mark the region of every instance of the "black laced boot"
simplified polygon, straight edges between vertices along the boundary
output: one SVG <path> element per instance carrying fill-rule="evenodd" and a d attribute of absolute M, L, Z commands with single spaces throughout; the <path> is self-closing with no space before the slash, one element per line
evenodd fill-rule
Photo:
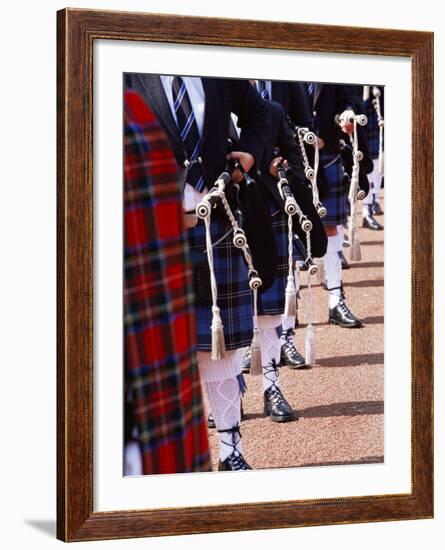
<path fill-rule="evenodd" d="M 346 328 L 359 328 L 363 326 L 361 322 L 349 309 L 344 300 L 345 299 L 345 295 L 342 285 L 341 287 L 336 287 L 328 290 L 335 290 L 336 288 L 340 288 L 341 292 L 340 300 L 337 305 L 333 308 L 329 308 L 329 318 L 328 320 L 329 324 L 335 324 L 341 327 Z"/>
<path fill-rule="evenodd" d="M 245 374 L 249 374 L 250 372 L 251 352 L 251 350 L 250 345 L 245 352 L 242 359 L 242 373 Z"/>
<path fill-rule="evenodd" d="M 264 392 L 264 407 L 263 411 L 266 416 L 270 416 L 271 420 L 275 422 L 285 422 L 297 419 L 292 408 L 283 395 L 280 389 L 275 382 L 275 378 L 278 374 L 278 368 L 275 360 L 273 360 L 265 367 L 263 367 L 263 372 L 266 379 L 273 384 Z M 269 376 L 273 373 L 274 375 L 274 380 Z"/>
<path fill-rule="evenodd" d="M 285 343 L 281 345 L 280 360 L 280 364 L 288 367 L 294 369 L 302 368 L 306 366 L 306 362 L 304 358 L 297 350 L 293 342 L 294 333 L 294 329 L 290 328 L 286 330 L 284 337 L 285 337 Z"/>
<path fill-rule="evenodd" d="M 373 230 L 383 230 L 383 226 L 376 221 L 372 214 L 372 207 L 367 205 L 365 207 L 364 205 L 363 216 L 362 227 L 367 228 Z"/>
<path fill-rule="evenodd" d="M 245 460 L 242 454 L 238 451 L 236 447 L 241 438 L 240 429 L 238 424 L 230 429 L 222 430 L 218 430 L 219 433 L 227 433 L 232 434 L 232 443 L 228 443 L 224 441 L 220 442 L 232 447 L 232 451 L 230 455 L 223 461 L 219 460 L 218 471 L 235 471 L 250 470 L 252 469 Z"/>
<path fill-rule="evenodd" d="M 343 251 L 338 251 L 338 254 L 340 258 L 341 262 L 342 269 L 349 269 L 350 267 L 349 263 L 347 262 L 346 258 L 343 253 Z"/>
<path fill-rule="evenodd" d="M 383 213 L 383 211 L 374 194 L 373 201 L 371 207 L 372 216 L 373 215 L 382 215 Z"/>

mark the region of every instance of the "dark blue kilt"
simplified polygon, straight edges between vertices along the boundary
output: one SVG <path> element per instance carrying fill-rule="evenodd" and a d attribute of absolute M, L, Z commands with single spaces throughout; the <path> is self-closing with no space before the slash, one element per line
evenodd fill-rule
<path fill-rule="evenodd" d="M 285 305 L 285 290 L 287 283 L 287 278 L 289 269 L 288 262 L 288 223 L 287 216 L 280 210 L 269 205 L 272 217 L 272 226 L 274 231 L 278 255 L 278 266 L 276 278 L 273 284 L 263 293 L 259 294 L 258 307 L 258 314 L 263 315 L 274 315 L 283 314 Z M 298 238 L 298 247 L 294 238 L 293 251 L 293 259 L 301 261 L 305 259 L 305 254 L 304 247 L 301 246 L 301 242 Z"/>
<path fill-rule="evenodd" d="M 370 155 L 372 159 L 378 158 L 379 152 L 379 130 L 376 112 L 372 104 L 372 100 L 371 99 L 364 102 L 364 111 L 368 119 L 368 124 L 364 127 L 367 139 L 368 146 Z"/>
<path fill-rule="evenodd" d="M 341 156 L 325 152 L 320 151 L 320 164 L 324 167 L 324 171 L 328 185 L 328 192 L 322 203 L 327 208 L 327 215 L 321 221 L 326 225 L 342 225 L 347 222 L 348 210 L 348 201 L 347 194 L 343 180 L 344 176 L 344 171 Z"/>
<path fill-rule="evenodd" d="M 214 268 L 218 291 L 217 304 L 220 310 L 223 325 L 226 350 L 232 350 L 250 345 L 253 334 L 253 323 L 252 319 L 253 307 L 252 292 L 248 283 L 248 270 L 241 251 L 232 244 L 233 233 L 227 219 L 220 213 L 212 213 L 211 222 L 211 230 L 213 249 Z M 211 351 L 211 330 L 212 314 L 211 310 L 212 302 L 210 297 L 202 299 L 195 300 L 195 305 L 198 351 Z M 204 221 L 200 220 L 196 226 L 187 230 L 189 245 L 193 264 L 197 257 L 207 263 L 205 231 Z"/>

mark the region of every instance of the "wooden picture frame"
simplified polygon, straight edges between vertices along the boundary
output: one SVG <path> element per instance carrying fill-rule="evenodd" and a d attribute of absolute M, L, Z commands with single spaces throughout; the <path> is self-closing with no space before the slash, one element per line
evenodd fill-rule
<path fill-rule="evenodd" d="M 433 155 L 432 138 L 433 118 L 433 33 L 360 28 L 118 12 L 66 9 L 57 13 L 58 130 L 58 382 L 58 442 L 57 537 L 65 541 L 74 541 L 197 533 L 425 518 L 433 517 Z M 412 329 L 411 354 L 412 362 L 411 493 L 401 494 L 165 509 L 109 512 L 93 512 L 93 165 L 92 157 L 93 101 L 93 42 L 99 39 L 195 44 L 406 57 L 412 61 Z"/>

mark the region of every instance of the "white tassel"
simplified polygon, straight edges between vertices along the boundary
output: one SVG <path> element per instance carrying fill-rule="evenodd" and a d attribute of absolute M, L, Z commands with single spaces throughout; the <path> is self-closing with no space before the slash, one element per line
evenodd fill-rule
<path fill-rule="evenodd" d="M 212 299 L 212 312 L 211 335 L 211 360 L 218 360 L 224 357 L 225 351 L 225 344 L 224 339 L 223 326 L 220 314 L 220 309 L 217 305 L 217 285 L 214 271 L 213 258 L 213 253 L 210 228 L 210 214 L 204 218 L 204 220 L 206 231 L 206 244 L 211 283 Z"/>
<path fill-rule="evenodd" d="M 360 117 L 355 116 L 353 132 L 350 138 L 353 146 L 353 164 L 349 196 L 351 210 L 348 230 L 350 246 L 350 261 L 359 261 L 362 259 L 358 231 L 356 224 L 357 202 L 357 197 L 359 180 L 360 166 L 360 161 L 363 157 L 363 155 L 358 149 L 358 144 L 357 123 L 364 125 L 359 121 Z"/>
<path fill-rule="evenodd" d="M 293 244 L 293 231 L 292 216 L 288 214 L 288 272 L 287 283 L 285 291 L 285 300 L 284 317 L 295 317 L 297 314 L 297 300 L 294 276 Z"/>
<path fill-rule="evenodd" d="M 308 366 L 315 364 L 315 348 L 314 333 L 312 323 L 312 294 L 311 275 L 309 271 L 308 273 L 307 285 L 308 289 L 308 296 L 307 319 L 307 324 L 305 346 L 305 361 Z"/>
<path fill-rule="evenodd" d="M 250 374 L 255 376 L 262 374 L 262 367 L 261 354 L 260 343 L 259 330 L 256 326 L 254 329 L 252 342 L 251 347 Z"/>
<path fill-rule="evenodd" d="M 357 229 L 353 229 L 351 243 L 350 252 L 349 256 L 351 261 L 361 261 L 362 257 L 361 252 L 360 242 Z"/>
<path fill-rule="evenodd" d="M 295 317 L 297 313 L 297 301 L 295 285 L 293 276 L 289 275 L 285 292 L 285 302 L 284 317 Z"/>
<path fill-rule="evenodd" d="M 306 332 L 305 349 L 305 361 L 308 366 L 315 364 L 315 350 L 314 333 L 312 324 L 307 326 Z"/>
<path fill-rule="evenodd" d="M 326 275 L 325 271 L 324 262 L 321 258 L 317 263 L 317 268 L 319 283 L 321 284 L 325 284 L 326 282 Z"/>
<path fill-rule="evenodd" d="M 224 339 L 223 326 L 220 314 L 220 309 L 215 305 L 212 309 L 212 322 L 211 326 L 212 340 L 211 359 L 216 360 L 223 358 L 225 351 L 225 343 Z"/>

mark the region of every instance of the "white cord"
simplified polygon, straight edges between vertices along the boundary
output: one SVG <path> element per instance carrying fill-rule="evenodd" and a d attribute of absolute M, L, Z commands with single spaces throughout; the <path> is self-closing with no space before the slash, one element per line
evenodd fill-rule
<path fill-rule="evenodd" d="M 348 197 L 351 209 L 350 218 L 348 229 L 348 233 L 351 250 L 350 251 L 351 260 L 356 261 L 360 261 L 361 259 L 360 244 L 357 225 L 357 204 L 359 184 L 360 161 L 363 159 L 363 153 L 358 148 L 358 141 L 357 124 L 364 126 L 367 122 L 367 117 L 364 115 L 357 115 L 353 114 L 353 130 L 350 139 L 353 150 L 353 163 L 350 187 Z"/>
<path fill-rule="evenodd" d="M 380 97 L 381 93 L 378 87 L 374 86 L 372 90 L 374 98 L 372 102 L 374 108 L 376 112 L 379 129 L 379 145 L 378 162 L 379 172 L 381 176 L 383 173 L 383 136 L 384 120 L 381 112 Z"/>

